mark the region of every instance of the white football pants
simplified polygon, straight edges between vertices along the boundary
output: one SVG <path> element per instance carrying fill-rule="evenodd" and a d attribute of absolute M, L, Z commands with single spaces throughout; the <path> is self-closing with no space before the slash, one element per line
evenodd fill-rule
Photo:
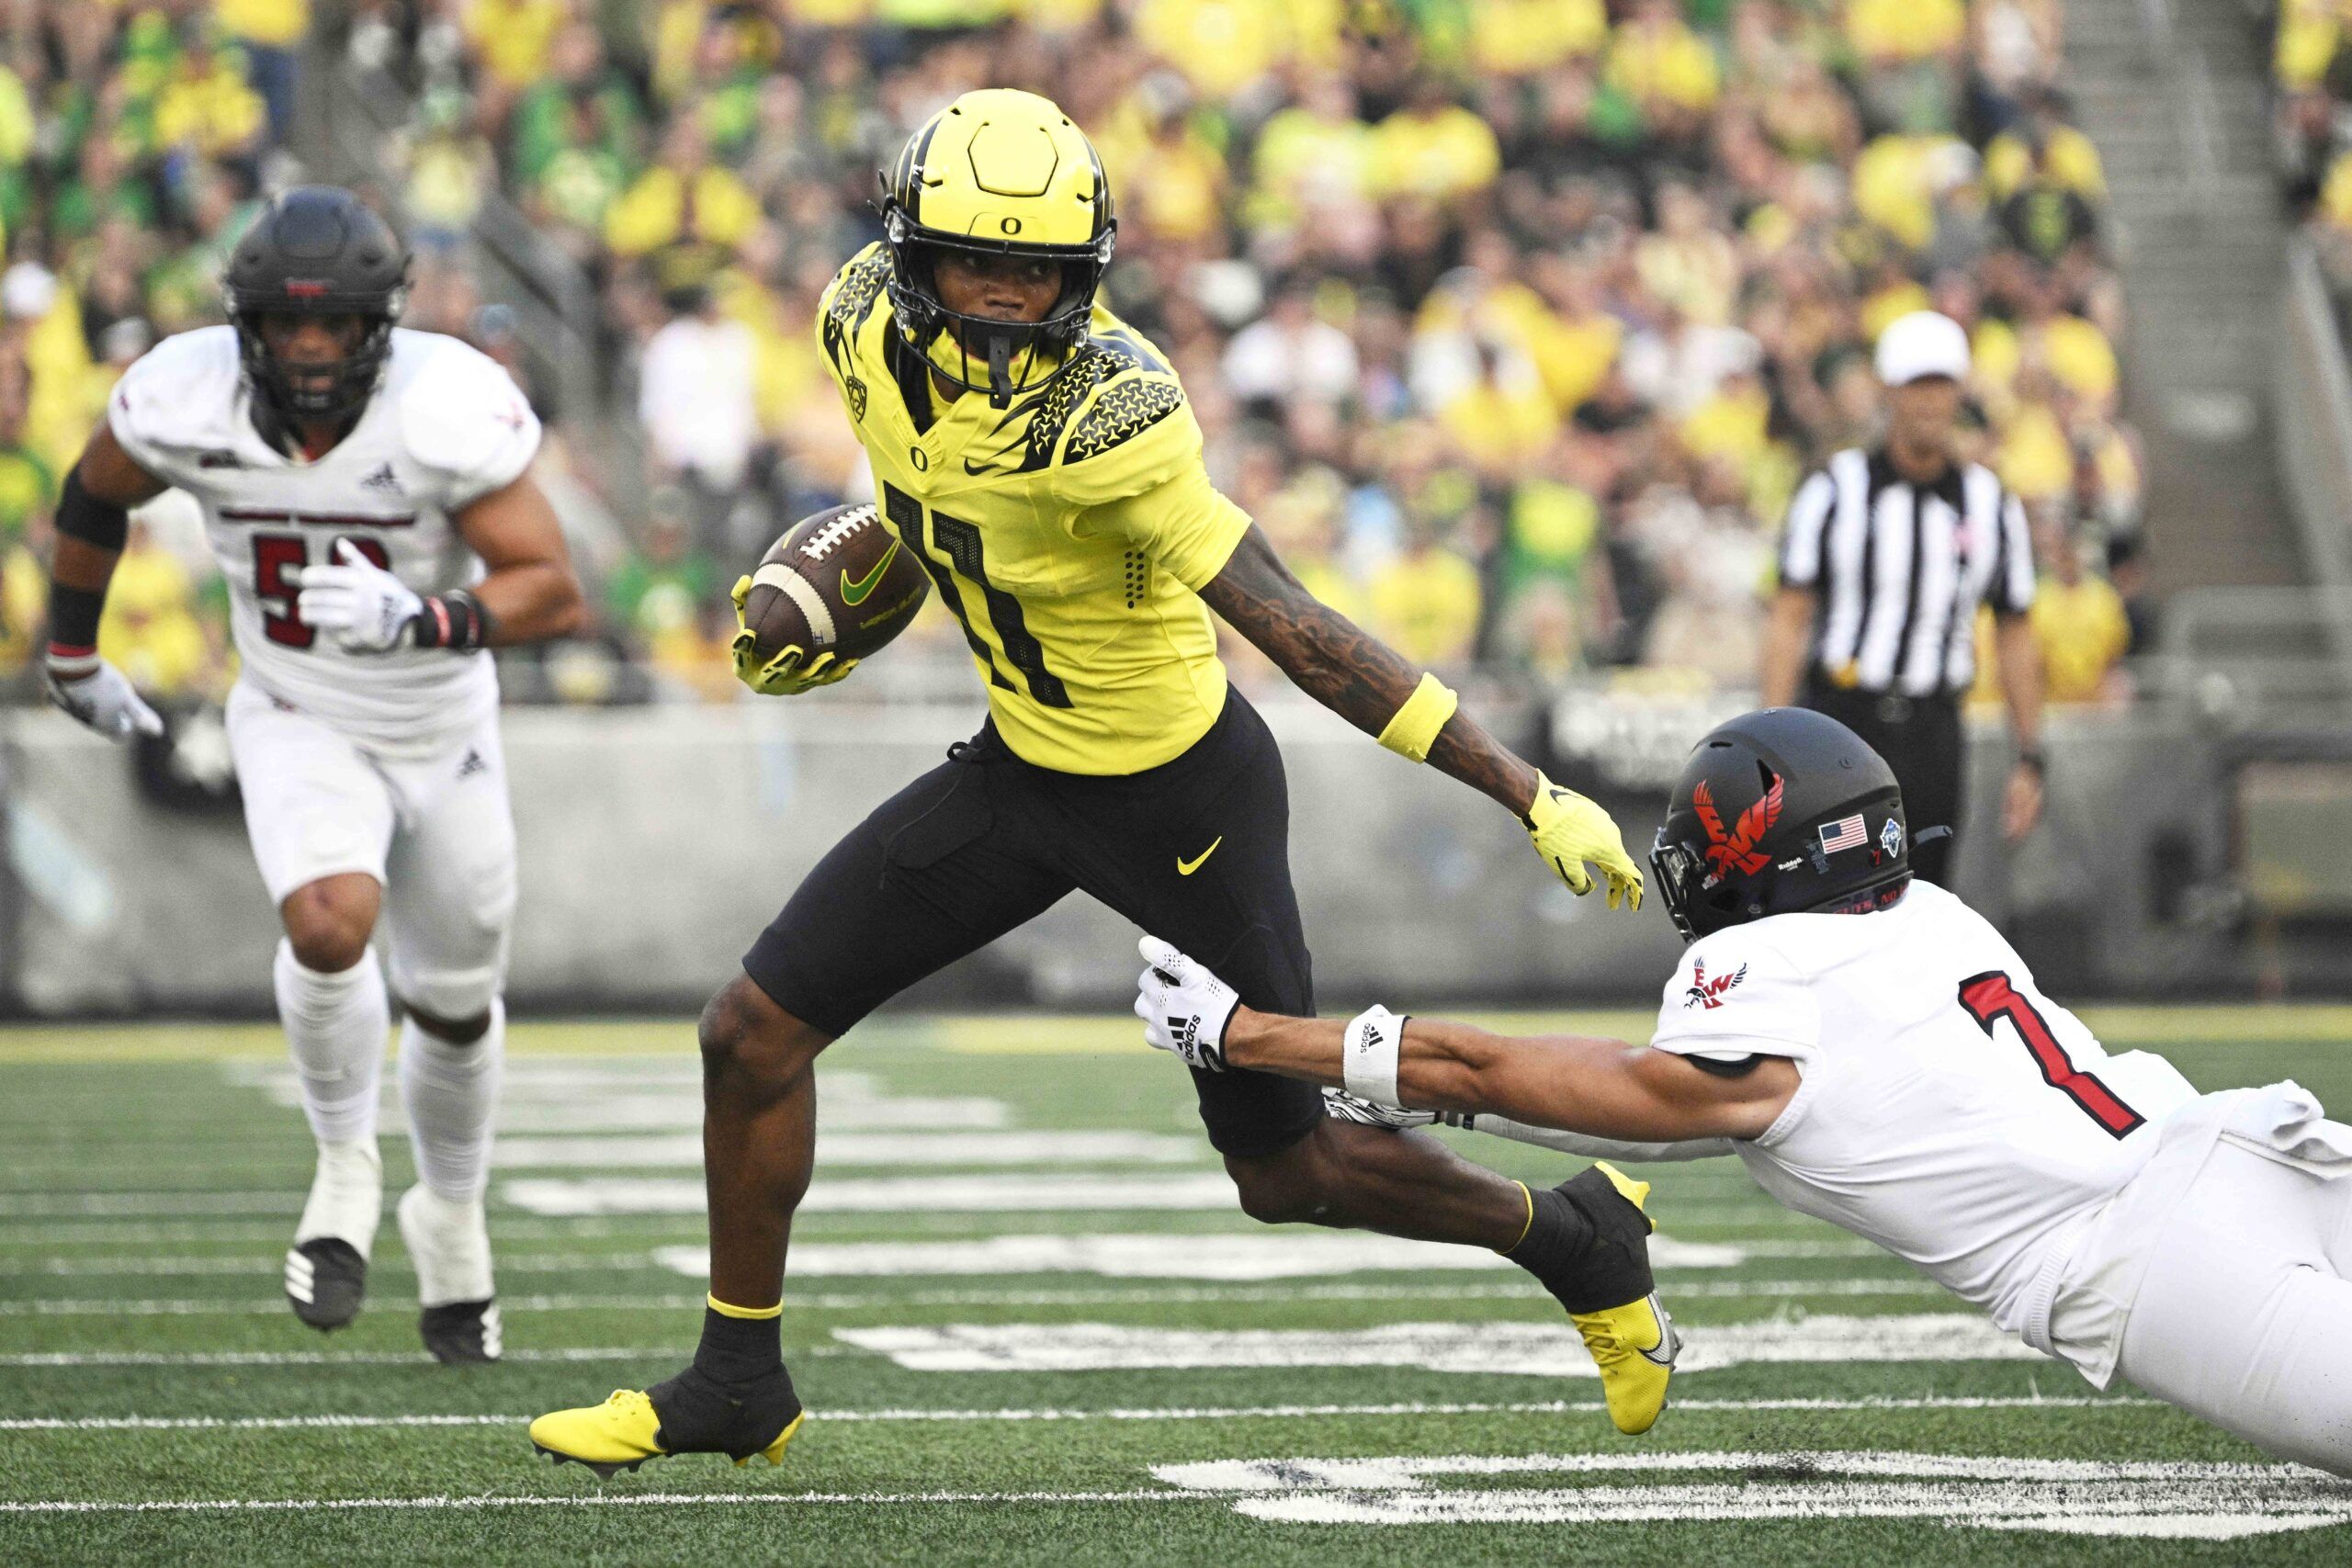
<path fill-rule="evenodd" d="M 2352 1179 L 2325 1179 L 2288 1162 L 2236 1143 L 2218 1144 L 2153 1244 L 2153 1258 L 2126 1320 L 2117 1371 L 2144 1391 L 2281 1456 L 2352 1477 Z"/>

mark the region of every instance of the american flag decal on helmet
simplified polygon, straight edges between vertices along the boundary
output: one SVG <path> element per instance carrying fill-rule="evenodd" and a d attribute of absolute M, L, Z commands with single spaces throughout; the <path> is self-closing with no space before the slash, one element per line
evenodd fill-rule
<path fill-rule="evenodd" d="M 1868 840 L 1863 816 L 1858 813 L 1835 822 L 1822 825 L 1818 830 L 1821 848 L 1825 853 L 1832 853 L 1863 845 Z"/>

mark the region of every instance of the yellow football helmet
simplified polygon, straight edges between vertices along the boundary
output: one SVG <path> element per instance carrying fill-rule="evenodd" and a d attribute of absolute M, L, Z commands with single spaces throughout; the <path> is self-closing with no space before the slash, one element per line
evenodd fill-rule
<path fill-rule="evenodd" d="M 1094 298 L 1114 250 L 1115 221 L 1101 160 L 1089 140 L 1053 102 L 1013 89 L 984 89 L 965 94 L 927 121 L 909 141 L 890 169 L 882 173 L 881 211 L 892 267 L 888 293 L 903 340 L 946 379 L 968 390 L 985 391 L 996 407 L 1050 383 L 1085 336 Z M 943 254 L 1045 258 L 1061 266 L 1062 291 L 1042 321 L 1031 324 L 949 310 L 939 296 L 934 269 Z"/>

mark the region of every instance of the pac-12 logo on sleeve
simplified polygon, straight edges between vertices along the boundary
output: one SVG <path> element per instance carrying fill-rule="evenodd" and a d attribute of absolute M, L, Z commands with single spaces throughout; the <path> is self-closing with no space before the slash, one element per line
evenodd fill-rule
<path fill-rule="evenodd" d="M 1686 990 L 1685 1010 L 1696 1007 L 1712 1010 L 1724 1006 L 1724 995 L 1741 983 L 1747 975 L 1748 966 L 1744 964 L 1736 972 L 1710 980 L 1705 974 L 1703 958 L 1694 962 L 1692 985 Z"/>

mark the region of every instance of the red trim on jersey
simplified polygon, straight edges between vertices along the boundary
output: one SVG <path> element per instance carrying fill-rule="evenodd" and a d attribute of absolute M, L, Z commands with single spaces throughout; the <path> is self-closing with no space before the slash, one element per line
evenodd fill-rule
<path fill-rule="evenodd" d="M 222 507 L 218 513 L 223 520 L 241 523 L 271 523 L 326 526 L 405 527 L 416 524 L 417 514 L 366 514 L 304 512 L 242 507 Z"/>

